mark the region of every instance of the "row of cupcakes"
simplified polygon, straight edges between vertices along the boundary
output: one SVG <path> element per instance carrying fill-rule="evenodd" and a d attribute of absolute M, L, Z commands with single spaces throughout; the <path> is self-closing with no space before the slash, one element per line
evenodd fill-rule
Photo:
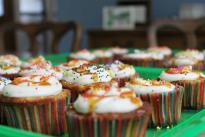
<path fill-rule="evenodd" d="M 37 75 L 30 74 L 30 75 L 15 78 L 3 88 L 0 101 L 0 109 L 2 109 L 7 120 L 7 124 L 11 126 L 37 132 L 54 135 L 58 135 L 67 132 L 71 136 L 78 137 L 81 133 L 88 137 L 95 137 L 96 135 L 107 136 L 112 136 L 112 134 L 126 136 L 144 136 L 150 113 L 151 115 L 150 125 L 155 126 L 165 126 L 174 124 L 179 121 L 181 113 L 181 105 L 187 109 L 198 109 L 203 108 L 204 81 L 204 77 L 202 73 L 193 71 L 190 67 L 171 68 L 163 72 L 159 77 L 164 81 L 154 80 L 144 80 L 136 77 L 136 73 L 133 66 L 125 64 L 117 61 L 109 65 L 95 65 L 84 60 L 73 60 L 59 65 L 58 67 L 64 70 L 63 76 L 60 79 L 51 73 L 41 73 Z M 24 65 L 33 62 L 36 66 L 47 69 L 47 65 L 43 66 L 40 58 L 35 58 L 21 65 L 21 69 L 26 68 L 31 65 Z M 43 59 L 46 64 L 50 64 L 44 59 Z M 109 127 L 112 122 L 113 128 Z M 70 105 L 70 97 L 72 101 Z"/>
<path fill-rule="evenodd" d="M 72 53 L 69 57 L 69 59 L 83 59 L 95 62 L 96 63 L 109 63 L 116 59 L 128 64 L 137 65 L 135 66 L 154 67 L 167 67 L 167 68 L 175 66 L 180 66 L 189 65 L 194 67 L 192 68 L 199 70 L 203 70 L 205 67 L 204 56 L 204 52 L 200 52 L 199 50 L 193 49 L 189 49 L 177 52 L 173 57 L 172 51 L 170 48 L 166 47 L 151 47 L 153 48 L 149 48 L 146 50 L 140 50 L 136 49 L 129 52 L 128 49 L 120 48 L 112 48 L 105 50 L 96 50 L 92 51 L 84 50 L 74 53 Z"/>

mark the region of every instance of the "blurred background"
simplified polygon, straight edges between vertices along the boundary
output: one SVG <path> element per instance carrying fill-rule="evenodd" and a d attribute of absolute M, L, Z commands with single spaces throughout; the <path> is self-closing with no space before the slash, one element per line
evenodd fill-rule
<path fill-rule="evenodd" d="M 205 38 L 203 30 L 205 11 L 205 0 L 173 0 L 169 1 L 163 0 L 86 0 L 0 0 L 0 35 L 1 39 L 0 41 L 1 53 L 15 53 L 21 56 L 30 56 L 32 51 L 33 50 L 37 50 L 35 54 L 47 54 L 61 52 L 59 53 L 74 51 L 79 49 L 91 47 L 92 48 L 115 46 L 126 47 L 146 48 L 151 45 L 165 45 L 174 48 L 185 48 L 189 47 L 202 49 L 205 44 Z M 57 40 L 59 46 L 57 51 L 53 50 L 51 41 L 52 43 L 53 36 L 62 37 Z M 52 36 L 50 29 L 52 28 L 55 32 L 62 29 L 63 33 Z M 159 33 L 157 31 L 158 43 L 154 40 L 155 31 L 159 28 L 160 28 Z M 162 26 L 168 26 L 168 28 L 161 27 L 160 21 L 164 23 Z M 57 25 L 52 24 L 67 23 L 70 25 L 63 24 Z M 34 43 L 32 48 L 29 51 L 30 45 Z M 36 43 L 31 37 L 35 37 Z M 190 28 L 194 28 L 194 34 L 192 34 L 193 29 Z M 74 23 L 74 25 L 68 23 L 70 22 Z M 61 27 L 65 25 L 65 28 Z M 184 29 L 183 26 L 187 26 Z"/>

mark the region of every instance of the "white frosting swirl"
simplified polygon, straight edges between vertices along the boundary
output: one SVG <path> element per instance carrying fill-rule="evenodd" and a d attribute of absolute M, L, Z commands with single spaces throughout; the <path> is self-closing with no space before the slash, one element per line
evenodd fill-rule
<path fill-rule="evenodd" d="M 159 78 L 163 80 L 173 82 L 174 81 L 189 80 L 194 80 L 198 79 L 201 75 L 201 74 L 195 72 L 191 72 L 182 74 L 178 73 L 174 74 L 170 74 L 165 71 L 164 71 L 160 74 Z"/>
<path fill-rule="evenodd" d="M 0 58 L 0 64 L 5 64 L 9 65 L 20 66 L 21 64 L 21 62 L 17 56 L 12 55 L 8 54 L 9 55 L 1 55 Z"/>
<path fill-rule="evenodd" d="M 70 61 L 59 65 L 60 68 L 64 70 L 76 68 L 82 66 L 80 65 L 89 64 L 89 62 L 85 60 L 75 59 L 77 60 L 72 60 Z"/>
<path fill-rule="evenodd" d="M 188 57 L 176 57 L 178 58 L 174 58 L 172 61 L 172 64 L 176 66 L 184 66 L 195 65 L 198 61 L 196 59 Z"/>
<path fill-rule="evenodd" d="M 112 78 L 110 72 L 107 70 L 106 70 L 105 66 L 99 65 L 90 65 L 92 66 L 87 65 L 83 65 L 78 68 L 65 71 L 62 79 L 70 83 L 78 84 L 82 85 L 86 85 L 101 82 L 107 82 L 111 81 Z"/>
<path fill-rule="evenodd" d="M 91 89 L 87 92 L 79 96 L 75 102 L 74 103 L 74 107 L 77 112 L 86 114 L 87 113 L 94 113 L 92 112 L 99 113 L 124 113 L 133 111 L 142 106 L 142 102 L 139 97 L 138 99 L 135 94 L 132 90 L 125 88 L 119 88 L 115 86 L 112 86 L 112 87 L 108 89 L 99 87 L 95 89 Z"/>
<path fill-rule="evenodd" d="M 62 91 L 62 86 L 60 82 L 54 77 L 50 76 L 28 76 L 24 77 L 19 77 L 13 80 L 12 83 L 9 84 L 3 88 L 3 94 L 4 96 L 13 97 L 17 97 L 21 98 L 26 97 L 36 97 L 45 96 L 56 95 Z"/>
<path fill-rule="evenodd" d="M 20 71 L 20 67 L 19 66 L 15 66 L 8 64 L 0 64 L 0 74 L 15 74 L 19 72 Z"/>
<path fill-rule="evenodd" d="M 95 105 L 92 111 L 92 112 L 99 113 L 124 113 L 133 111 L 137 109 L 139 107 L 134 104 L 134 102 L 133 104 L 129 98 L 123 98 L 116 96 L 111 96 L 102 99 L 97 103 Z M 74 107 L 77 112 L 87 114 L 85 113 L 90 113 L 89 110 L 90 105 L 88 99 L 80 95 L 77 99 L 75 103 L 74 102 Z M 98 98 L 93 98 L 93 100 L 98 100 Z"/>
<path fill-rule="evenodd" d="M 23 69 L 18 73 L 22 76 L 26 76 L 35 75 L 39 75 L 43 76 L 44 74 L 44 76 L 48 75 L 52 75 L 53 76 L 60 80 L 61 78 L 62 80 L 63 74 L 63 70 L 59 67 L 55 66 L 57 67 L 47 68 L 41 68 L 37 66 L 35 67 L 24 69 Z"/>
<path fill-rule="evenodd" d="M 95 59 L 96 57 L 96 56 L 87 50 L 82 50 L 80 51 L 75 53 L 71 53 L 70 56 L 71 58 L 78 59 L 83 59 L 91 61 Z"/>
<path fill-rule="evenodd" d="M 140 50 L 134 50 L 134 53 L 132 53 L 122 56 L 126 58 L 142 59 L 150 58 L 151 59 L 156 59 L 160 60 L 164 59 L 164 55 L 160 53 L 153 52 L 149 52 Z"/>
<path fill-rule="evenodd" d="M 152 47 L 148 48 L 148 51 L 153 52 L 160 53 L 165 55 L 168 56 L 172 54 L 172 50 L 170 48 L 163 46 L 159 47 Z"/>
<path fill-rule="evenodd" d="M 196 60 L 203 61 L 204 60 L 204 56 L 203 53 L 202 53 L 197 50 L 191 50 L 189 49 L 185 51 L 178 52 L 175 56 L 175 57 L 179 58 L 177 57 L 182 57 L 186 58 L 186 57 L 190 58 L 190 57 Z"/>
<path fill-rule="evenodd" d="M 3 77 L 0 77 L 0 95 L 2 92 L 4 87 L 10 83 L 11 83 L 11 80 L 8 79 Z"/>
<path fill-rule="evenodd" d="M 128 53 L 128 49 L 124 48 L 115 47 L 108 50 L 110 51 L 114 54 L 119 54 L 120 55 Z"/>
<path fill-rule="evenodd" d="M 105 57 L 108 58 L 113 56 L 112 52 L 108 51 L 100 50 L 96 50 L 94 51 L 93 52 L 93 53 L 96 57 L 101 58 Z"/>
<path fill-rule="evenodd" d="M 114 78 L 122 78 L 127 77 L 134 76 L 136 72 L 135 71 L 134 67 L 132 65 L 124 64 L 123 63 L 119 61 L 116 61 L 109 66 L 110 70 L 112 73 Z"/>
<path fill-rule="evenodd" d="M 131 89 L 135 91 L 137 93 L 142 94 L 155 93 L 170 92 L 174 91 L 175 87 L 173 84 L 163 81 L 149 80 L 144 80 L 140 78 L 138 78 L 133 81 L 129 82 L 126 83 L 126 87 Z"/>
<path fill-rule="evenodd" d="M 21 66 L 23 68 L 38 68 L 36 67 L 41 68 L 47 68 L 47 69 L 52 67 L 52 65 L 50 61 L 44 60 L 46 59 L 42 56 L 38 56 L 36 57 L 31 59 L 26 62 L 23 62 Z"/>

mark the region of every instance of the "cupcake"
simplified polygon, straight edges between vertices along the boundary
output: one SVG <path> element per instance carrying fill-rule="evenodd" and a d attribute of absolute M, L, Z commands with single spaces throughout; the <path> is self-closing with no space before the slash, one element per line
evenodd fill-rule
<path fill-rule="evenodd" d="M 151 80 L 146 80 L 139 78 L 138 78 L 126 83 L 126 87 L 127 87 L 135 91 L 135 92 L 143 101 L 148 102 L 150 103 L 153 108 L 151 122 L 150 121 L 151 126 L 157 127 L 158 126 L 162 127 L 171 125 L 176 124 L 179 120 L 181 116 L 181 107 L 182 99 L 184 91 L 182 87 L 176 85 L 176 86 L 168 82 L 163 81 Z"/>
<path fill-rule="evenodd" d="M 187 51 L 178 52 L 175 56 L 175 57 L 171 59 L 168 63 L 169 63 L 168 66 L 170 67 L 177 66 L 175 67 L 184 66 L 192 66 L 194 69 L 199 70 L 203 70 L 204 68 L 204 57 L 203 53 L 202 53 L 197 50 L 185 50 Z"/>
<path fill-rule="evenodd" d="M 112 52 L 111 52 L 107 50 L 94 50 L 93 53 L 96 57 L 96 63 L 101 64 L 106 64 L 111 63 L 113 59 L 113 55 Z"/>
<path fill-rule="evenodd" d="M 2 94 L 4 86 L 8 85 L 10 82 L 11 84 L 11 80 L 8 79 L 3 77 L 0 77 L 0 96 Z M 0 104 L 0 124 L 5 124 L 6 121 L 5 120 L 4 115 L 3 108 Z"/>
<path fill-rule="evenodd" d="M 62 90 L 62 86 L 60 82 L 54 77 L 50 76 L 32 76 L 28 76 L 15 78 L 11 83 L 4 87 L 2 94 L 4 94 L 0 96 L 0 105 L 3 107 L 8 125 L 14 127 L 30 131 L 35 132 L 51 135 L 60 135 L 66 132 L 67 127 L 65 118 L 65 114 L 64 112 L 66 108 L 67 104 L 67 100 L 69 96 L 69 91 Z"/>
<path fill-rule="evenodd" d="M 79 67 L 82 65 L 87 64 L 91 63 L 90 62 L 86 60 L 78 59 L 73 59 L 75 60 L 71 60 L 67 62 L 60 64 L 59 67 L 64 70 L 67 70 Z"/>
<path fill-rule="evenodd" d="M 89 51 L 85 49 L 80 51 L 79 51 L 75 53 L 71 53 L 69 57 L 68 56 L 68 61 L 75 59 L 81 59 L 86 60 L 92 62 L 96 62 L 96 56 Z"/>
<path fill-rule="evenodd" d="M 205 87 L 204 89 L 205 78 L 203 74 L 203 73 L 197 71 L 193 71 L 191 66 L 180 66 L 182 67 L 172 68 L 168 69 L 162 72 L 159 77 L 160 79 L 171 82 L 176 85 L 180 85 L 184 87 L 184 91 L 185 90 L 183 99 L 182 106 L 184 109 L 198 109 L 205 108 L 205 102 L 204 98 L 205 94 Z"/>
<path fill-rule="evenodd" d="M 32 58 L 26 62 L 23 62 L 21 66 L 24 70 L 25 69 L 33 67 L 47 68 L 51 68 L 52 66 L 51 62 L 46 60 L 43 56 L 39 56 Z"/>
<path fill-rule="evenodd" d="M 112 79 L 111 72 L 103 65 L 92 65 L 84 64 L 77 68 L 69 69 L 71 70 L 66 70 L 63 75 L 61 82 L 62 83 L 64 88 L 66 89 L 70 89 L 71 91 L 71 101 L 73 102 L 77 97 L 79 93 L 82 93 L 88 89 L 89 89 L 90 86 L 97 83 L 101 85 L 108 84 Z"/>
<path fill-rule="evenodd" d="M 119 61 L 117 61 L 113 62 L 113 63 L 109 65 L 109 68 L 112 74 L 113 78 L 113 79 L 118 81 L 120 86 L 123 87 L 125 84 L 125 82 L 130 81 L 132 79 L 137 77 L 137 73 L 135 71 L 134 67 L 132 65 L 126 64 L 123 63 Z"/>
<path fill-rule="evenodd" d="M 151 112 L 151 107 L 147 103 L 143 103 L 140 98 L 136 97 L 135 93 L 131 90 L 126 88 L 110 87 L 103 88 L 95 86 L 96 87 L 92 88 L 79 96 L 73 105 L 73 109 L 69 109 L 66 114 L 67 117 L 68 131 L 69 136 L 74 137 L 78 137 L 82 135 L 85 137 L 98 137 L 96 136 L 103 137 L 144 137 L 145 135 L 149 117 Z"/>
<path fill-rule="evenodd" d="M 162 54 L 164 55 L 166 59 L 171 57 L 172 55 L 172 50 L 169 48 L 165 46 L 160 46 L 158 47 L 152 47 L 148 48 L 148 51 L 151 52 Z"/>
<path fill-rule="evenodd" d="M 113 60 L 119 60 L 121 57 L 129 52 L 128 49 L 124 48 L 114 47 L 107 50 L 111 52 L 112 52 L 113 56 Z"/>
<path fill-rule="evenodd" d="M 130 53 L 122 56 L 123 57 L 119 60 L 125 63 L 130 64 L 137 66 L 150 67 L 163 67 L 164 65 L 164 55 L 159 53 L 145 51 L 139 50 L 135 50 L 134 53 Z"/>
<path fill-rule="evenodd" d="M 18 73 L 20 70 L 21 61 L 18 59 L 19 58 L 13 55 L 3 55 L 1 56 L 0 57 L 0 76 L 2 76 L 10 79 L 14 79 L 14 78 L 19 76 Z"/>
<path fill-rule="evenodd" d="M 21 71 L 19 73 L 20 76 L 27 76 L 36 75 L 40 75 L 44 76 L 51 75 L 55 77 L 59 80 L 61 80 L 63 76 L 63 71 L 64 73 L 63 69 L 62 69 L 58 66 L 54 66 L 50 68 L 42 67 L 38 67 L 40 66 L 36 65 L 34 66 L 33 66 L 21 69 Z"/>

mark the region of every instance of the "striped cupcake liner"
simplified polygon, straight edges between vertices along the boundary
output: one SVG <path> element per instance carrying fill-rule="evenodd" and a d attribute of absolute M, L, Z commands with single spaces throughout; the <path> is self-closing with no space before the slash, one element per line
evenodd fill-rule
<path fill-rule="evenodd" d="M 203 79 L 199 79 L 201 80 L 191 81 L 181 81 L 176 83 L 184 87 L 185 93 L 184 91 L 184 96 L 182 102 L 182 108 L 185 109 L 200 109 L 205 108 L 205 80 Z"/>
<path fill-rule="evenodd" d="M 111 116 L 107 113 L 107 117 L 96 117 L 96 115 L 90 116 L 85 115 L 83 116 L 74 112 L 69 112 L 68 110 L 67 117 L 68 133 L 69 137 L 144 137 L 146 132 L 147 127 L 149 118 L 149 114 L 144 114 L 139 118 L 131 117 L 133 118 L 128 118 L 124 119 L 121 117 L 107 118 Z M 148 113 L 150 113 L 149 112 L 145 110 L 141 112 Z"/>
<path fill-rule="evenodd" d="M 141 98 L 142 100 L 150 103 L 153 108 L 153 110 L 151 116 L 151 121 L 150 119 L 149 126 L 152 127 L 157 127 L 157 126 L 161 127 L 172 126 L 172 125 L 177 123 L 179 120 L 181 116 L 181 112 L 182 100 L 184 92 L 184 88 L 180 86 L 175 87 L 175 91 L 169 92 L 144 94 L 138 94 Z"/>
<path fill-rule="evenodd" d="M 27 105 L 19 104 L 21 105 L 9 104 L 5 104 L 7 105 L 2 104 L 3 110 L 4 108 L 5 115 L 7 122 L 8 125 L 14 127 L 34 132 L 36 132 L 51 135 L 60 135 L 64 134 L 67 130 L 67 127 L 66 123 L 65 116 L 66 105 L 68 102 L 66 98 L 62 98 L 64 99 L 55 99 L 49 102 L 50 103 L 34 104 Z"/>

